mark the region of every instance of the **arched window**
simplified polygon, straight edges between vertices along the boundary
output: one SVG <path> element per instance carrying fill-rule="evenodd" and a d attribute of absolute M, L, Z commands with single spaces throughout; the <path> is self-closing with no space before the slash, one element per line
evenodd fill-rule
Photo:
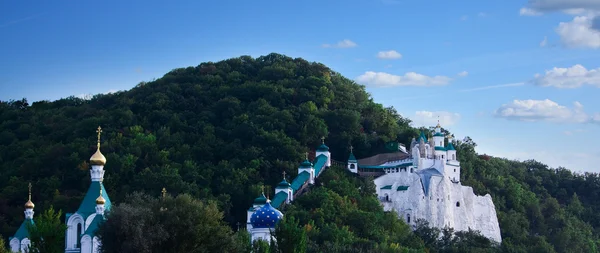
<path fill-rule="evenodd" d="M 456 202 L 456 207 L 460 207 L 460 202 Z"/>
<path fill-rule="evenodd" d="M 386 193 L 385 197 L 385 201 L 388 202 L 389 202 L 389 197 Z"/>
<path fill-rule="evenodd" d="M 407 223 L 410 223 L 411 222 L 410 218 L 410 214 L 407 214 Z"/>
<path fill-rule="evenodd" d="M 413 173 L 413 168 L 412 169 L 411 167 L 410 172 Z"/>
<path fill-rule="evenodd" d="M 455 160 L 455 154 L 452 155 L 452 160 Z"/>
<path fill-rule="evenodd" d="M 76 233 L 77 239 L 76 238 L 77 242 L 77 248 L 80 248 L 81 246 L 81 244 L 80 237 L 82 233 L 82 225 L 83 224 L 79 223 L 77 225 L 77 235 Z"/>
<path fill-rule="evenodd" d="M 350 169 L 355 169 L 355 165 L 354 164 L 350 164 Z"/>

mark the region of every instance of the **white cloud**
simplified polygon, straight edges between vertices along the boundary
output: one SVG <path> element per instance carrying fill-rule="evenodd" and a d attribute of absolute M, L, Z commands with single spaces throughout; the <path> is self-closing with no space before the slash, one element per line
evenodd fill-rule
<path fill-rule="evenodd" d="M 403 56 L 401 54 L 394 50 L 390 50 L 388 51 L 382 51 L 378 52 L 377 57 L 381 59 L 399 59 Z"/>
<path fill-rule="evenodd" d="M 599 20 L 595 22 L 595 19 L 599 17 L 600 11 L 600 1 L 596 0 L 529 0 L 527 6 L 520 9 L 520 15 L 537 16 L 545 13 L 558 12 L 562 12 L 571 15 L 576 15 L 571 22 L 560 22 L 554 31 L 560 36 L 562 44 L 566 47 L 591 48 L 600 49 L 600 30 L 598 26 L 600 24 Z"/>
<path fill-rule="evenodd" d="M 547 37 L 546 35 L 542 41 L 541 41 L 539 45 L 541 46 L 539 47 L 545 47 L 547 44 Z"/>
<path fill-rule="evenodd" d="M 600 48 L 600 32 L 592 27 L 595 16 L 589 15 L 587 16 L 576 16 L 572 21 L 568 22 L 560 22 L 558 26 L 555 30 L 557 34 L 561 37 L 561 41 L 563 45 L 567 47 L 582 48 Z"/>
<path fill-rule="evenodd" d="M 343 39 L 345 40 L 340 41 L 335 44 L 323 44 L 322 47 L 327 48 L 350 48 L 358 46 L 356 43 L 348 39 Z"/>
<path fill-rule="evenodd" d="M 433 126 L 437 125 L 438 119 L 442 127 L 446 127 L 454 125 L 460 120 L 461 116 L 459 113 L 455 113 L 444 111 L 416 111 L 414 116 L 411 119 L 413 120 L 412 124 L 414 127 L 427 126 L 425 127 Z"/>
<path fill-rule="evenodd" d="M 468 16 L 466 15 L 462 15 L 464 16 L 461 16 L 460 20 L 462 21 L 466 21 L 468 18 Z"/>
<path fill-rule="evenodd" d="M 355 82 L 365 85 L 379 87 L 404 86 L 434 86 L 445 85 L 449 83 L 452 79 L 448 77 L 444 76 L 428 76 L 420 74 L 413 72 L 409 72 L 401 76 L 382 72 L 367 71 L 363 74 L 357 77 Z"/>
<path fill-rule="evenodd" d="M 463 72 L 459 72 L 457 75 L 461 77 L 466 77 L 469 73 L 466 71 L 461 71 Z"/>
<path fill-rule="evenodd" d="M 498 117 L 515 120 L 533 122 L 544 121 L 558 123 L 589 123 L 592 119 L 583 110 L 583 105 L 578 102 L 574 102 L 573 108 L 568 108 L 548 99 L 542 100 L 513 100 L 512 102 L 503 105 L 495 111 L 495 115 Z"/>
<path fill-rule="evenodd" d="M 580 87 L 584 85 L 590 85 L 600 87 L 600 68 L 587 70 L 584 66 L 578 64 L 571 67 L 565 68 L 558 68 L 556 67 L 550 70 L 546 70 L 545 75 L 537 74 L 535 75 L 532 81 L 535 84 L 541 86 L 551 86 L 559 88 L 575 88 Z"/>
<path fill-rule="evenodd" d="M 523 16 L 538 16 L 543 14 L 535 10 L 528 8 L 521 8 L 519 12 L 520 15 Z"/>

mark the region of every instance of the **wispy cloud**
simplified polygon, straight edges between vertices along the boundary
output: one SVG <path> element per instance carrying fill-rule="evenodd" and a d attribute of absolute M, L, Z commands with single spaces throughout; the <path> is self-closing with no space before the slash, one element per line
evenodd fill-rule
<path fill-rule="evenodd" d="M 5 23 L 0 24 L 0 28 L 2 28 L 17 24 L 19 23 L 33 19 L 39 16 L 39 14 L 37 15 L 33 15 L 23 18 L 10 21 L 9 21 Z"/>
<path fill-rule="evenodd" d="M 460 92 L 468 92 L 485 90 L 503 88 L 511 87 L 522 86 L 526 84 L 524 82 L 520 82 L 518 83 L 513 83 L 496 85 L 486 86 L 468 89 L 464 89 L 459 91 Z"/>
<path fill-rule="evenodd" d="M 344 40 L 338 42 L 334 44 L 323 44 L 322 47 L 325 48 L 350 48 L 358 46 L 356 43 L 348 39 L 344 39 Z"/>

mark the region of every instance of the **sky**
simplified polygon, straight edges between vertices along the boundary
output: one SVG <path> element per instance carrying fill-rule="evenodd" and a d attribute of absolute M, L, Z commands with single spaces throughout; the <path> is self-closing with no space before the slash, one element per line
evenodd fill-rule
<path fill-rule="evenodd" d="M 416 126 L 436 124 L 437 120 L 458 138 L 469 136 L 476 142 L 479 153 L 519 160 L 535 159 L 554 167 L 562 166 L 575 171 L 600 172 L 600 135 L 596 134 L 600 125 L 600 9 L 600 0 L 474 0 L 452 1 L 397 0 L 211 1 L 194 1 L 182 0 L 170 2 L 149 0 L 107 1 L 7 1 L 0 1 L 0 100 L 28 98 L 29 102 L 126 90 L 141 82 L 159 78 L 170 70 L 245 55 L 256 57 L 274 52 L 323 63 L 338 72 L 364 86 L 376 102 L 395 107 L 402 115 L 411 119 Z"/>

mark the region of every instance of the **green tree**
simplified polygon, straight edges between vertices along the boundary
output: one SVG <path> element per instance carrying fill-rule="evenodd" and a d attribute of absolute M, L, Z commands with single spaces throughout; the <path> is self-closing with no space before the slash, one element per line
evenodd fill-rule
<path fill-rule="evenodd" d="M 3 237 L 1 235 L 0 238 L 0 253 L 9 253 L 10 251 L 7 247 L 6 242 L 5 242 Z"/>
<path fill-rule="evenodd" d="M 60 219 L 62 215 L 62 211 L 60 209 L 57 213 L 51 205 L 48 209 L 34 219 L 34 224 L 28 224 L 29 238 L 31 243 L 30 252 L 35 253 L 57 253 L 64 252 L 65 232 L 67 227 Z"/>
<path fill-rule="evenodd" d="M 98 235 L 102 242 L 102 252 L 231 252 L 236 246 L 231 229 L 223 223 L 222 214 L 218 209 L 216 203 L 199 201 L 186 194 L 182 194 L 175 197 L 156 198 L 143 194 L 137 193 L 130 196 L 127 201 L 112 208 L 105 222 L 99 226 Z"/>
<path fill-rule="evenodd" d="M 288 217 L 290 218 L 285 218 L 278 223 L 274 232 L 274 236 L 276 239 L 277 245 L 279 252 L 284 253 L 305 253 L 307 245 L 308 238 L 304 227 L 300 226 L 298 221 L 293 217 Z"/>

